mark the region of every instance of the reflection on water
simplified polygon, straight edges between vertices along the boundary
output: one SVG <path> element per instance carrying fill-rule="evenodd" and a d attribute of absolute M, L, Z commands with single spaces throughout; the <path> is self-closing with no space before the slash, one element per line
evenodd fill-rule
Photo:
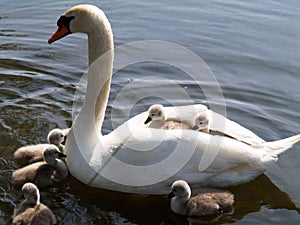
<path fill-rule="evenodd" d="M 228 117 L 247 127 L 266 140 L 274 140 L 300 133 L 299 52 L 297 48 L 299 34 L 299 1 L 223 1 L 218 0 L 206 1 L 173 2 L 121 1 L 100 1 L 91 0 L 90 2 L 104 9 L 112 24 L 116 46 L 132 41 L 154 39 L 174 42 L 190 49 L 203 58 L 213 71 L 221 86 L 226 102 Z M 87 50 L 86 37 L 78 34 L 59 42 L 54 46 L 48 46 L 47 40 L 56 25 L 56 20 L 64 10 L 81 1 L 29 1 L 19 2 L 4 0 L 0 2 L 0 127 L 0 224 L 11 224 L 11 218 L 15 205 L 20 202 L 20 193 L 11 186 L 11 175 L 15 167 L 12 158 L 14 150 L 23 145 L 46 142 L 47 133 L 52 129 L 69 127 L 72 122 L 72 104 L 77 85 L 87 66 Z M 296 146 L 290 150 L 267 172 L 250 183 L 227 188 L 235 194 L 236 202 L 232 213 L 225 214 L 213 221 L 209 218 L 191 221 L 170 212 L 168 203 L 164 196 L 130 195 L 88 187 L 70 177 L 58 187 L 41 190 L 41 200 L 53 210 L 60 224 L 70 225 L 77 224 L 202 224 L 206 223 L 219 224 L 300 224 L 299 209 L 295 203 L 300 201 L 299 173 L 300 145 Z M 137 79 L 141 79 L 146 76 L 157 76 L 174 82 L 185 89 L 194 102 L 207 104 L 205 93 L 180 70 L 164 65 L 152 63 L 141 63 L 122 69 L 113 78 L 111 91 L 103 132 L 108 133 L 123 119 L 122 114 L 129 110 L 125 103 L 114 104 L 115 99 L 120 90 Z M 154 97 L 140 99 L 130 111 L 131 116 L 146 110 L 151 104 L 168 102 Z M 133 89 L 129 95 L 138 96 L 139 89 Z M 176 99 L 176 105 L 184 104 L 183 99 Z M 153 81 L 150 85 L 163 88 Z M 203 83 L 203 87 L 207 88 L 211 84 Z"/>

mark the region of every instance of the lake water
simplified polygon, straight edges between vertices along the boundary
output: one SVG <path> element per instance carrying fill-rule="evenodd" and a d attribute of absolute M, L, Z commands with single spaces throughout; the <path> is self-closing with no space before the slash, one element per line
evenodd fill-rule
<path fill-rule="evenodd" d="M 116 46 L 143 40 L 161 40 L 175 43 L 191 50 L 204 60 L 213 72 L 222 89 L 226 103 L 228 117 L 248 128 L 266 140 L 275 140 L 300 133 L 300 74 L 300 56 L 299 52 L 300 24 L 300 2 L 295 0 L 241 1 L 228 0 L 196 1 L 117 1 L 94 1 L 85 2 L 101 7 L 105 12 L 112 25 Z M 77 84 L 87 68 L 87 44 L 85 36 L 77 34 L 66 38 L 50 46 L 47 41 L 56 28 L 56 20 L 67 8 L 83 2 L 79 1 L 19 1 L 1 0 L 0 5 L 0 105 L 0 224 L 11 224 L 11 218 L 15 205 L 20 202 L 20 193 L 11 186 L 11 175 L 15 168 L 12 158 L 14 150 L 26 144 L 45 142 L 47 133 L 55 127 L 69 127 L 72 123 L 72 105 Z M 60 186 L 42 191 L 42 201 L 52 209 L 60 224 L 187 224 L 186 219 L 174 215 L 170 212 L 168 204 L 163 196 L 148 196 L 132 195 L 91 188 L 85 186 L 70 176 Z M 227 188 L 235 194 L 236 201 L 233 212 L 220 217 L 213 222 L 206 218 L 205 222 L 220 224 L 299 224 L 300 184 L 300 143 L 281 156 L 276 165 L 250 183 Z M 175 68 L 157 63 L 144 62 L 129 66 L 121 70 L 113 77 L 111 93 L 103 132 L 108 133 L 115 122 L 110 120 L 112 111 L 119 112 L 129 110 L 126 104 L 115 105 L 114 100 L 118 92 L 136 79 L 148 76 L 156 76 L 173 81 L 185 89 L 193 101 L 207 103 L 204 92 L 181 71 Z M 154 96 L 139 100 L 131 111 L 132 116 L 146 110 L 152 104 L 166 102 Z M 175 104 L 181 105 L 185 103 L 183 99 L 175 99 Z M 138 95 L 138 89 L 132 89 L 131 96 Z M 201 224 L 203 221 L 195 220 L 191 224 Z"/>

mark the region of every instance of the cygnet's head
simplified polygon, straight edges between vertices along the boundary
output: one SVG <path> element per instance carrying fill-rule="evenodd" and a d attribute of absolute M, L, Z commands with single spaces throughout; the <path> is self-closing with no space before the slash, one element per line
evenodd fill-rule
<path fill-rule="evenodd" d="M 159 104 L 156 104 L 149 107 L 148 112 L 148 117 L 144 123 L 145 124 L 149 123 L 151 121 L 164 121 L 165 119 L 164 108 L 163 106 Z"/>
<path fill-rule="evenodd" d="M 53 145 L 50 145 L 44 149 L 43 154 L 44 161 L 46 161 L 48 163 L 55 162 L 57 158 L 66 158 L 66 155 L 60 152 L 60 151 L 57 146 L 56 146 L 52 144 Z"/>
<path fill-rule="evenodd" d="M 40 195 L 39 190 L 35 184 L 31 183 L 25 183 L 22 187 L 22 191 L 24 195 L 24 197 L 25 199 L 31 201 L 36 202 L 36 204 L 38 204 L 40 200 Z"/>
<path fill-rule="evenodd" d="M 182 180 L 177 180 L 172 184 L 170 194 L 169 192 L 168 198 L 172 198 L 174 197 L 188 199 L 191 197 L 191 191 L 190 187 L 186 181 Z"/>
<path fill-rule="evenodd" d="M 57 128 L 52 130 L 51 130 L 48 135 L 47 138 L 49 144 L 53 144 L 57 146 L 58 146 L 64 142 L 65 140 L 65 135 L 63 131 L 63 130 Z"/>
<path fill-rule="evenodd" d="M 196 116 L 195 121 L 195 125 L 194 129 L 198 130 L 207 129 L 209 125 L 209 116 L 207 112 L 203 112 L 201 113 L 200 113 Z"/>

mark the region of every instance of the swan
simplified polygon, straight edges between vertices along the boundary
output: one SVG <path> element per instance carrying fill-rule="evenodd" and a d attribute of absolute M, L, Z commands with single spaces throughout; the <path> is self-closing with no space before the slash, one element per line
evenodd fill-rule
<path fill-rule="evenodd" d="M 60 152 L 56 145 L 49 145 L 43 150 L 43 154 L 44 162 L 38 162 L 28 165 L 13 172 L 12 177 L 13 184 L 20 188 L 23 185 L 27 182 L 31 182 L 40 187 L 47 187 L 58 183 L 67 177 L 68 173 L 68 170 L 65 164 L 62 160 L 56 159 L 59 157 L 66 157 L 66 155 Z"/>
<path fill-rule="evenodd" d="M 51 130 L 48 135 L 47 138 L 49 144 L 40 144 L 24 146 L 17 149 L 14 153 L 14 159 L 15 163 L 19 166 L 24 166 L 35 162 L 42 161 L 43 161 L 43 149 L 44 149 L 52 144 L 56 145 L 61 150 L 59 151 L 64 152 L 64 147 L 62 144 L 67 136 L 69 132 L 70 128 L 62 129 L 64 130 L 60 129 L 56 128 L 56 129 Z"/>
<path fill-rule="evenodd" d="M 166 119 L 165 113 L 164 112 L 164 108 L 163 106 L 159 104 L 155 104 L 155 105 L 150 106 L 148 110 L 148 116 L 144 124 L 149 124 L 148 126 L 149 128 L 164 129 L 192 129 L 192 128 L 189 124 L 179 121 L 170 119 Z"/>
<path fill-rule="evenodd" d="M 123 192 L 146 194 L 167 194 L 170 186 L 174 180 L 183 179 L 187 181 L 193 189 L 202 186 L 227 186 L 247 182 L 261 174 L 278 160 L 279 156 L 300 140 L 300 134 L 284 139 L 271 142 L 266 142 L 249 130 L 217 113 L 211 111 L 214 118 L 214 128 L 219 129 L 249 143 L 259 145 L 256 148 L 231 138 L 208 134 L 191 130 L 176 129 L 172 130 L 152 129 L 145 127 L 144 122 L 147 117 L 147 112 L 136 115 L 116 128 L 107 135 L 102 135 L 101 130 L 109 95 L 114 54 L 113 36 L 110 24 L 103 11 L 94 5 L 77 5 L 67 10 L 57 21 L 58 29 L 48 40 L 50 44 L 73 33 L 85 33 L 88 37 L 88 57 L 87 92 L 81 110 L 74 120 L 65 147 L 65 151 L 68 156 L 66 160 L 70 173 L 80 181 L 90 186 Z M 196 115 L 208 107 L 198 104 L 184 106 L 164 107 L 168 118 L 177 118 L 193 125 Z M 208 164 L 207 157 L 211 160 Z"/>
<path fill-rule="evenodd" d="M 169 192 L 168 198 L 171 199 L 171 210 L 178 214 L 190 216 L 196 216 L 217 215 L 222 213 L 224 208 L 231 206 L 234 202 L 234 195 L 227 191 L 216 190 L 212 189 L 203 190 L 195 195 L 191 196 L 191 189 L 187 182 L 183 180 L 177 180 L 172 184 L 170 194 Z"/>
<path fill-rule="evenodd" d="M 39 190 L 35 184 L 31 183 L 25 183 L 22 188 L 22 191 L 24 195 L 25 200 L 19 204 L 19 205 L 16 209 L 13 216 L 13 225 L 49 225 L 56 224 L 56 220 L 55 216 L 49 208 L 45 205 L 41 203 L 40 202 L 40 195 Z"/>

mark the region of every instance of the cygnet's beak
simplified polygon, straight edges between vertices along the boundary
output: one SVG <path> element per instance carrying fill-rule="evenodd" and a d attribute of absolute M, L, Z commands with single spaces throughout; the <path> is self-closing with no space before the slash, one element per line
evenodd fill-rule
<path fill-rule="evenodd" d="M 199 128 L 200 127 L 196 125 L 191 129 L 194 130 L 198 130 Z"/>
<path fill-rule="evenodd" d="M 153 120 L 149 117 L 148 117 L 144 123 L 145 124 L 149 123 L 149 122 Z"/>
<path fill-rule="evenodd" d="M 60 158 L 65 158 L 68 157 L 64 154 L 60 152 L 58 155 Z"/>
<path fill-rule="evenodd" d="M 172 191 L 168 194 L 167 199 L 171 199 L 171 198 L 175 197 L 174 193 Z"/>

